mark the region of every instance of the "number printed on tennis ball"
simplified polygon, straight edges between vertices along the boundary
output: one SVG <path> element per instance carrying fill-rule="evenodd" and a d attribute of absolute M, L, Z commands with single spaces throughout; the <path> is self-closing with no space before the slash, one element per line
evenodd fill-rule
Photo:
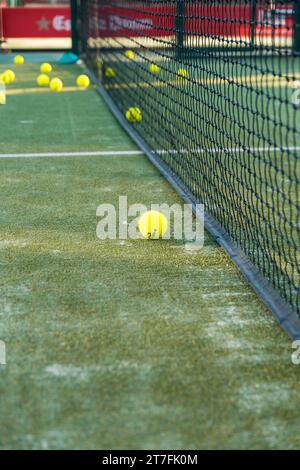
<path fill-rule="evenodd" d="M 14 58 L 14 63 L 17 65 L 22 65 L 24 62 L 24 57 L 21 55 L 16 55 Z"/>
<path fill-rule="evenodd" d="M 88 88 L 90 84 L 90 80 L 88 76 L 83 74 L 77 77 L 77 81 L 76 82 L 78 87 L 83 88 Z"/>
<path fill-rule="evenodd" d="M 40 74 L 37 78 L 37 84 L 42 87 L 47 86 L 49 85 L 50 79 L 48 75 L 46 74 Z"/>
<path fill-rule="evenodd" d="M 163 237 L 166 233 L 168 229 L 168 223 L 167 219 L 164 214 L 160 213 L 161 212 L 151 210 L 146 212 L 142 214 L 138 222 L 138 228 L 143 237 L 147 239 L 159 239 Z"/>
<path fill-rule="evenodd" d="M 63 83 L 61 79 L 57 78 L 53 78 L 50 82 L 50 87 L 52 91 L 59 92 L 63 89 Z"/>
<path fill-rule="evenodd" d="M 125 56 L 129 59 L 133 59 L 135 55 L 133 51 L 132 50 L 129 50 L 125 51 Z"/>
<path fill-rule="evenodd" d="M 40 70 L 41 74 L 50 74 L 52 72 L 52 68 L 51 64 L 47 63 L 43 63 L 42 65 L 41 63 Z"/>
<path fill-rule="evenodd" d="M 125 116 L 128 121 L 132 123 L 142 122 L 142 115 L 141 110 L 137 107 L 130 107 L 126 112 Z"/>
<path fill-rule="evenodd" d="M 149 71 L 154 74 L 158 74 L 160 71 L 160 67 L 158 65 L 154 64 L 150 64 L 149 67 Z"/>

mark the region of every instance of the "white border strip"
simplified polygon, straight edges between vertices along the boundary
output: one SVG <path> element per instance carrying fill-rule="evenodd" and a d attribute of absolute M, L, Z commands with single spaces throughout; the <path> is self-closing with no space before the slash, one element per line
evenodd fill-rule
<path fill-rule="evenodd" d="M 8 154 L 0 154 L 0 159 L 3 158 L 37 158 L 60 157 L 65 157 L 88 156 L 118 156 L 143 155 L 143 152 L 139 150 L 117 151 L 101 151 L 79 152 L 73 152 L 41 153 L 30 153 Z"/>
<path fill-rule="evenodd" d="M 180 149 L 158 150 L 155 152 L 159 155 L 168 154 L 200 154 L 207 153 L 218 154 L 251 152 L 255 153 L 282 152 L 296 152 L 300 151 L 300 146 L 284 146 L 282 147 L 266 147 L 224 148 L 225 149 L 218 148 L 192 149 L 194 148 Z M 126 156 L 143 155 L 144 152 L 137 150 L 117 150 L 115 151 L 109 151 L 63 152 L 32 153 L 0 154 L 0 158 L 38 158 L 61 157 L 98 156 Z"/>

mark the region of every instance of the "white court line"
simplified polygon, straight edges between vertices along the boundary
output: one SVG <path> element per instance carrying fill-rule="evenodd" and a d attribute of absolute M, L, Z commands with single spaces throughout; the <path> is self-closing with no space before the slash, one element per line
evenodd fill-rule
<path fill-rule="evenodd" d="M 300 146 L 284 146 L 280 147 L 252 147 L 240 148 L 236 147 L 230 148 L 214 148 L 184 149 L 156 150 L 157 155 L 172 154 L 189 154 L 201 153 L 199 154 L 210 153 L 214 154 L 221 153 L 236 153 L 249 152 L 258 153 L 269 152 L 300 151 Z M 0 158 L 37 158 L 60 157 L 92 156 L 119 156 L 142 155 L 145 153 L 139 150 L 128 150 L 126 151 L 102 151 L 80 152 L 58 152 L 36 153 L 0 154 Z"/>
<path fill-rule="evenodd" d="M 80 152 L 62 152 L 34 153 L 30 153 L 8 154 L 0 154 L 0 158 L 39 158 L 55 157 L 59 157 L 94 156 L 115 156 L 141 155 L 144 153 L 139 150 L 131 150 L 133 151 L 127 150 L 129 151 L 102 151 Z"/>

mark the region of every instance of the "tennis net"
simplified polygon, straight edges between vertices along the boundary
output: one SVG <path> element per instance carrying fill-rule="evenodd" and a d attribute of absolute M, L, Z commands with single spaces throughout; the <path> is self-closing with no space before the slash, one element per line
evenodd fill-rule
<path fill-rule="evenodd" d="M 78 28 L 80 52 L 96 76 L 106 100 L 122 123 L 174 186 L 191 202 L 205 204 L 207 227 L 223 245 L 263 299 L 283 324 L 299 318 L 299 212 L 300 100 L 300 1 L 232 0 L 214 1 L 100 0 L 77 1 L 79 17 Z M 129 122 L 123 117 L 130 107 L 140 108 L 142 118 L 141 122 Z"/>

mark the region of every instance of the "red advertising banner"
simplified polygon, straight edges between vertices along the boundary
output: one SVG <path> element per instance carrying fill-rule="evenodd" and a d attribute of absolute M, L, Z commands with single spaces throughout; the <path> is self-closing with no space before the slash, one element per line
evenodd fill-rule
<path fill-rule="evenodd" d="M 18 8 L 3 8 L 3 29 L 5 38 L 69 38 L 71 33 L 71 27 L 70 8 L 66 7 L 34 8 L 35 7 L 27 8 L 16 7 Z"/>
<path fill-rule="evenodd" d="M 208 5 L 203 2 L 203 4 L 199 3 L 199 4 L 187 6 L 186 11 L 185 31 L 189 34 L 194 34 L 219 37 L 227 37 L 231 36 L 238 37 L 250 37 L 251 31 L 251 9 L 249 5 L 242 5 L 226 3 L 226 5 Z"/>
<path fill-rule="evenodd" d="M 176 7 L 175 6 L 131 4 L 129 8 L 120 8 L 105 4 L 100 6 L 95 5 L 90 8 L 89 15 L 91 20 L 89 33 L 90 37 L 129 37 L 146 36 L 150 37 L 171 36 L 175 34 Z M 226 5 L 208 5 L 204 2 L 195 2 L 195 4 L 188 4 L 186 8 L 185 31 L 186 35 L 203 35 L 219 37 L 225 37 L 250 38 L 252 21 L 252 11 L 250 6 L 226 3 Z M 291 37 L 293 33 L 293 5 L 278 6 L 275 10 L 269 6 L 258 6 L 256 10 L 256 35 L 266 37 L 273 35 L 280 37 Z"/>
<path fill-rule="evenodd" d="M 98 36 L 100 31 L 100 37 L 127 37 L 148 36 L 152 37 L 174 35 L 174 25 L 176 10 L 176 6 L 146 6 L 140 5 L 135 9 L 128 8 L 128 9 L 103 5 L 99 7 L 95 6 L 90 8 L 89 16 L 92 20 L 90 24 L 90 31 L 92 36 Z"/>
<path fill-rule="evenodd" d="M 89 33 L 90 37 L 129 37 L 146 36 L 150 37 L 171 36 L 175 34 L 176 7 L 174 1 L 174 6 L 154 5 L 139 5 L 136 9 L 132 3 L 130 8 L 113 7 L 106 4 L 91 7 L 89 12 L 90 22 L 90 28 Z M 2 8 L 3 36 L 7 38 L 70 38 L 71 32 L 70 7 L 34 7 L 26 8 L 18 7 L 16 8 Z M 233 4 L 210 6 L 201 2 L 187 6 L 185 26 L 185 33 L 221 37 L 232 36 L 250 38 L 251 30 L 251 8 L 246 5 L 241 6 Z M 284 6 L 278 6 L 275 10 L 268 7 L 258 6 L 256 13 L 256 36 L 266 36 L 291 37 L 293 32 L 293 5 L 288 4 Z M 211 21 L 211 18 L 218 18 L 218 21 Z"/>

